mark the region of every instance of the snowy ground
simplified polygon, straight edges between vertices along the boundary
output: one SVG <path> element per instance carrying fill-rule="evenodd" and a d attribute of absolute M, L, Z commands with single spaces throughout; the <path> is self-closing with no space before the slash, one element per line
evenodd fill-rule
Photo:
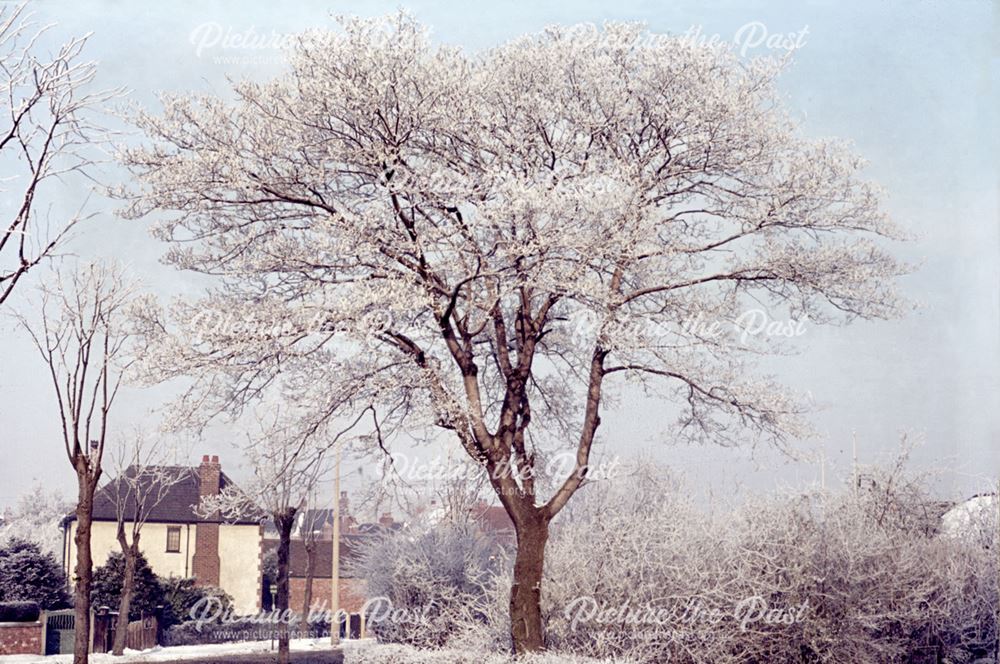
<path fill-rule="evenodd" d="M 379 644 L 372 640 L 345 642 L 343 649 L 344 657 L 344 664 L 516 664 L 512 656 L 498 653 L 477 652 L 446 648 L 433 650 L 423 650 L 399 644 Z M 565 654 L 549 652 L 516 660 L 517 664 L 635 664 L 630 660 L 599 660 Z"/>
<path fill-rule="evenodd" d="M 89 659 L 93 664 L 128 664 L 140 662 L 169 662 L 191 660 L 200 660 L 239 655 L 248 655 L 273 652 L 271 641 L 166 647 L 159 647 L 144 651 L 126 650 L 123 657 L 115 657 L 110 654 L 92 654 Z M 8 655 L 0 656 L 0 664 L 70 664 L 74 658 L 71 654 L 46 656 L 30 655 Z M 296 639 L 291 642 L 292 652 L 319 652 L 331 650 L 329 638 L 319 639 Z"/>

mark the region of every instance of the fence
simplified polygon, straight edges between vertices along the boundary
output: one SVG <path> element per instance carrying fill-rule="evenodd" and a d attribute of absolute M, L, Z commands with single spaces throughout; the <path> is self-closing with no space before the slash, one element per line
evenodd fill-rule
<path fill-rule="evenodd" d="M 155 647 L 158 643 L 158 619 L 154 616 L 145 616 L 141 620 L 129 622 L 127 626 L 126 647 L 133 650 L 144 650 Z"/>
<path fill-rule="evenodd" d="M 46 613 L 45 655 L 73 653 L 75 629 L 75 613 L 71 610 Z M 98 653 L 110 652 L 113 648 L 118 622 L 118 613 L 109 611 L 106 607 L 102 607 L 92 615 L 92 629 L 91 652 Z M 156 616 L 144 616 L 139 620 L 130 622 L 124 627 L 127 631 L 125 647 L 134 650 L 144 650 L 157 646 L 159 639 L 159 623 Z"/>

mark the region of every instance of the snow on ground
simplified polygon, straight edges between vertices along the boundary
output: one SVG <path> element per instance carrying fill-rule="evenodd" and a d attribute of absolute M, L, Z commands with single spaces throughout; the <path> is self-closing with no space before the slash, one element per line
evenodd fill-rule
<path fill-rule="evenodd" d="M 422 650 L 398 644 L 380 644 L 374 639 L 342 641 L 345 664 L 511 664 L 514 660 L 507 654 L 476 652 L 452 649 Z M 251 642 L 164 647 L 141 651 L 126 650 L 123 657 L 115 657 L 110 654 L 92 654 L 89 659 L 92 664 L 125 664 L 167 662 L 273 651 L 270 641 Z M 518 664 L 630 664 L 630 660 L 599 660 L 555 653 L 545 653 L 534 657 L 518 660 Z M 45 656 L 34 655 L 0 655 L 0 664 L 72 664 L 72 654 Z M 291 640 L 292 651 L 330 650 L 329 638 Z"/>
<path fill-rule="evenodd" d="M 422 650 L 398 644 L 379 644 L 370 639 L 363 641 L 345 642 L 343 649 L 344 655 L 344 664 L 511 664 L 515 661 L 507 654 L 476 652 L 452 649 Z M 557 653 L 545 653 L 517 660 L 517 664 L 630 664 L 631 660 L 616 659 L 599 660 Z"/>
<path fill-rule="evenodd" d="M 115 657 L 110 654 L 91 654 L 89 660 L 92 664 L 117 664 L 145 662 L 162 662 L 258 652 L 267 652 L 273 649 L 270 641 L 249 642 L 163 647 L 158 647 L 143 651 L 126 650 L 123 657 Z M 34 655 L 0 655 L 0 664 L 71 664 L 73 659 L 72 654 L 46 656 Z M 329 638 L 316 639 L 292 639 L 291 646 L 292 651 L 317 650 L 331 649 Z"/>

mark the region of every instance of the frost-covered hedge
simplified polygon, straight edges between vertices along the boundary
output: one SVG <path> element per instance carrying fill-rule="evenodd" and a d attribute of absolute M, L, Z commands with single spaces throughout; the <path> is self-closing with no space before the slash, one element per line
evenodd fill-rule
<path fill-rule="evenodd" d="M 875 474 L 872 482 L 857 492 L 779 496 L 751 501 L 738 509 L 712 512 L 653 478 L 635 482 L 626 490 L 589 493 L 555 532 L 548 550 L 543 595 L 548 644 L 558 649 L 596 656 L 628 655 L 642 662 L 842 662 L 881 664 L 930 657 L 929 661 L 970 662 L 991 652 L 997 640 L 997 552 L 936 535 L 937 515 L 915 485 L 898 476 Z"/>
<path fill-rule="evenodd" d="M 370 543 L 352 566 L 352 573 L 367 580 L 367 596 L 371 598 L 372 614 L 368 622 L 368 631 L 382 641 L 397 642 L 432 648 L 443 646 L 457 636 L 489 629 L 504 619 L 506 607 L 497 606 L 497 597 L 503 597 L 504 605 L 510 582 L 505 571 L 507 556 L 496 542 L 479 534 L 468 524 L 449 524 L 431 528 L 413 528 L 403 533 L 391 534 Z"/>
<path fill-rule="evenodd" d="M 997 551 L 960 539 L 938 535 L 939 514 L 921 486 L 897 469 L 870 472 L 859 490 L 772 496 L 753 500 L 736 508 L 709 507 L 690 498 L 691 492 L 654 469 L 583 490 L 554 524 L 547 550 L 542 602 L 549 648 L 601 659 L 624 658 L 644 664 L 712 662 L 847 662 L 869 664 L 926 660 L 966 664 L 993 652 L 998 637 Z M 428 623 L 379 632 L 379 638 L 427 648 L 444 646 L 471 653 L 507 652 L 510 648 L 507 609 L 510 579 L 509 560 L 494 573 L 484 567 L 475 545 L 454 533 L 407 541 L 371 552 L 367 567 L 372 588 L 390 593 L 395 605 L 417 613 L 428 602 L 435 604 Z"/>
<path fill-rule="evenodd" d="M 347 642 L 344 646 L 344 664 L 516 664 L 575 664 L 635 664 L 629 659 L 594 659 L 569 654 L 547 653 L 515 660 L 510 655 L 477 651 L 465 651 L 451 648 L 423 649 L 397 644 L 379 644 L 368 642 Z"/>

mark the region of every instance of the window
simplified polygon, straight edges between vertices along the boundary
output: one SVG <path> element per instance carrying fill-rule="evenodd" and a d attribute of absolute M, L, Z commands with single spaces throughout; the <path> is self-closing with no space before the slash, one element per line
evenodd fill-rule
<path fill-rule="evenodd" d="M 180 552 L 180 545 L 181 527 L 168 527 L 167 531 L 166 552 Z"/>

